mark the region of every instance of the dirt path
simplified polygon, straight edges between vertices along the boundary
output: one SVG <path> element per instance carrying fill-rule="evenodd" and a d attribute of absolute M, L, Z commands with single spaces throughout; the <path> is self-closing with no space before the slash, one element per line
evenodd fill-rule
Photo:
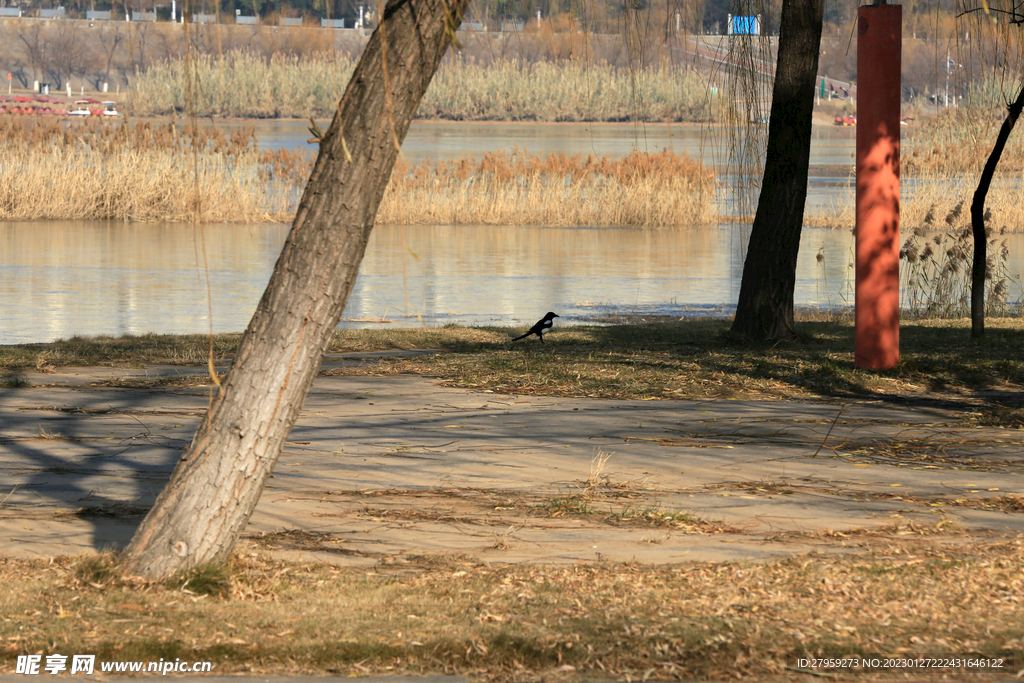
<path fill-rule="evenodd" d="M 1019 431 L 975 428 L 941 409 L 900 409 L 873 403 L 825 404 L 736 401 L 621 401 L 509 396 L 438 387 L 429 378 L 401 377 L 319 377 L 247 531 L 247 543 L 289 555 L 315 556 L 342 564 L 403 562 L 408 556 L 455 553 L 495 562 L 575 562 L 586 560 L 661 562 L 766 558 L 812 550 L 851 551 L 864 536 L 945 537 L 958 544 L 1024 533 L 1024 452 Z M 122 547 L 161 488 L 209 402 L 206 388 L 124 388 L 133 377 L 198 372 L 188 368 L 150 368 L 144 371 L 79 368 L 46 375 L 26 375 L 31 384 L 0 393 L 0 543 L 9 557 L 41 557 Z"/>

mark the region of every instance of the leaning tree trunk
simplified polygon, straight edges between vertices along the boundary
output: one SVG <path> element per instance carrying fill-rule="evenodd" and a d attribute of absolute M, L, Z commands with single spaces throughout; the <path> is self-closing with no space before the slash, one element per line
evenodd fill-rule
<path fill-rule="evenodd" d="M 783 0 L 779 48 L 770 117 L 765 169 L 742 276 L 741 286 L 732 332 L 754 339 L 785 338 L 794 334 L 793 303 L 797 259 L 807 188 L 813 103 L 823 17 L 824 0 Z"/>
<path fill-rule="evenodd" d="M 468 0 L 390 0 L 355 70 L 333 121 L 320 143 L 320 151 L 291 229 L 266 290 L 238 348 L 232 370 L 163 492 L 127 547 L 121 568 L 127 573 L 161 578 L 198 565 L 226 560 L 247 523 L 292 428 L 352 289 L 377 211 L 409 124 L 458 26 Z"/>
<path fill-rule="evenodd" d="M 972 326 L 971 333 L 972 338 L 983 337 L 985 318 L 984 296 L 987 273 L 987 238 L 984 222 L 984 204 L 998 163 L 1008 138 L 1024 108 L 1024 85 L 1015 99 L 1008 107 L 1008 114 L 1002 125 L 993 148 L 980 177 L 978 186 L 974 194 L 970 211 L 974 244 L 972 278 L 971 309 Z"/>

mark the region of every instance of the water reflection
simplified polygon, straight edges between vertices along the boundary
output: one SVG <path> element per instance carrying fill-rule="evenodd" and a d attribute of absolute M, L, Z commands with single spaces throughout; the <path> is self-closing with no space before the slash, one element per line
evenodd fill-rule
<path fill-rule="evenodd" d="M 199 333 L 208 331 L 206 283 L 202 262 L 204 245 L 213 295 L 213 318 L 215 331 L 235 331 L 243 328 L 264 288 L 288 226 L 245 226 L 211 225 L 195 231 L 189 225 L 106 222 L 50 221 L 0 223 L 3 248 L 0 257 L 0 296 L 5 303 L 0 316 L 0 343 L 48 341 L 75 335 L 121 334 L 149 332 Z"/>
<path fill-rule="evenodd" d="M 609 310 L 687 315 L 707 310 L 730 314 L 738 295 L 746 228 L 735 224 L 684 230 L 585 229 L 493 226 L 379 226 L 373 233 L 341 327 L 459 323 L 498 324 L 532 322 L 549 309 L 559 313 L 561 325 Z M 0 343 L 42 342 L 78 335 L 141 333 L 206 333 L 209 327 L 205 276 L 209 272 L 214 331 L 241 331 L 246 326 L 265 287 L 288 229 L 282 225 L 208 225 L 199 230 L 187 225 L 54 221 L 0 223 L 0 296 L 5 303 L 0 312 Z M 849 232 L 804 228 L 798 263 L 795 302 L 809 306 L 852 306 L 853 237 Z M 1021 273 L 1024 234 L 1009 235 L 1010 273 Z"/>
<path fill-rule="evenodd" d="M 402 146 L 402 153 L 409 164 L 416 164 L 428 158 L 436 161 L 471 156 L 479 160 L 487 153 L 518 148 L 533 154 L 547 155 L 552 152 L 587 155 L 621 157 L 635 150 L 653 153 L 668 149 L 680 154 L 684 153 L 718 170 L 721 183 L 728 185 L 733 181 L 729 165 L 736 163 L 731 156 L 732 141 L 728 127 L 711 125 L 650 123 L 644 124 L 460 122 L 414 121 Z M 813 126 L 810 156 L 812 170 L 808 182 L 808 208 L 828 207 L 834 204 L 852 205 L 853 192 L 849 182 L 854 163 L 855 135 L 854 127 Z M 266 148 L 301 148 L 315 151 L 316 145 L 309 144 L 308 122 L 267 120 L 254 123 L 258 144 Z M 732 204 L 733 194 L 724 190 L 721 196 L 721 210 L 730 216 L 740 211 Z M 218 123 L 227 129 L 249 124 L 241 122 Z M 326 121 L 320 125 L 325 130 L 330 122 Z"/>
<path fill-rule="evenodd" d="M 742 267 L 740 256 L 743 237 L 739 226 L 724 225 L 679 231 L 568 229 L 480 226 L 381 226 L 374 231 L 342 326 L 355 327 L 373 325 L 364 319 L 385 318 L 400 326 L 452 322 L 471 324 L 531 321 L 548 309 L 558 311 L 566 323 L 608 308 L 682 314 L 694 309 L 731 308 L 737 297 Z M 6 303 L 0 315 L 0 343 L 41 342 L 77 335 L 141 333 L 205 333 L 209 328 L 205 272 L 209 272 L 214 331 L 240 331 L 245 327 L 266 284 L 288 228 L 283 225 L 207 225 L 200 232 L 187 225 L 55 221 L 0 224 L 0 295 Z M 843 305 L 852 243 L 849 233 L 806 229 L 799 264 L 796 297 L 800 304 Z M 821 246 L 825 260 L 820 265 L 814 258 Z"/>
<path fill-rule="evenodd" d="M 480 159 L 484 153 L 512 149 L 514 145 L 535 154 L 563 152 L 569 155 L 625 156 L 635 149 L 644 152 L 658 152 L 667 149 L 690 156 L 720 169 L 729 161 L 731 144 L 729 130 L 723 126 L 687 124 L 641 123 L 636 124 L 465 122 L 414 121 L 402 146 L 402 153 L 410 163 L 418 163 L 426 158 L 440 160 L 472 155 Z M 855 128 L 814 125 L 812 132 L 810 165 L 815 166 L 852 167 L 854 162 Z M 309 144 L 308 122 L 269 120 L 253 123 L 259 145 L 265 148 L 301 148 L 314 150 L 317 146 Z M 247 124 L 240 122 L 217 123 L 229 130 Z M 325 130 L 331 122 L 325 121 L 318 124 Z"/>

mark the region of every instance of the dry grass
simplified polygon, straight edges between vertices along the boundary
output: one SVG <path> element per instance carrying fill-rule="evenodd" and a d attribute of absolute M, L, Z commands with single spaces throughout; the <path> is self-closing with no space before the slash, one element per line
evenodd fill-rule
<path fill-rule="evenodd" d="M 600 61 L 587 61 L 574 57 L 533 63 L 517 59 L 500 59 L 484 64 L 471 58 L 446 60 L 436 74 L 421 103 L 417 116 L 426 119 L 569 122 L 574 121 L 603 121 L 692 122 L 707 121 L 722 103 L 708 94 L 708 82 L 690 64 L 637 68 L 616 67 Z"/>
<path fill-rule="evenodd" d="M 941 216 L 950 215 L 960 205 L 964 221 L 969 221 L 969 210 L 978 181 L 978 175 L 912 177 L 903 172 L 900 208 L 901 231 L 908 232 L 918 227 L 927 226 L 929 214 Z M 986 211 L 990 217 L 988 222 L 994 229 L 1014 233 L 1024 231 L 1024 207 L 1018 199 L 1019 191 L 1017 187 L 1019 180 L 1008 175 L 996 178 L 986 200 Z M 836 191 L 830 204 L 805 214 L 804 224 L 808 226 L 852 230 L 855 224 L 855 204 L 853 180 L 847 187 Z"/>
<path fill-rule="evenodd" d="M 312 156 L 301 150 L 259 150 L 252 126 L 237 130 L 229 137 L 215 127 L 200 127 L 196 133 L 176 125 L 79 123 L 67 127 L 54 122 L 27 123 L 11 119 L 0 122 L 0 220 L 86 219 L 261 222 L 291 220 L 311 169 Z M 714 174 L 695 161 L 666 151 L 658 154 L 632 153 L 624 159 L 531 155 L 517 151 L 487 154 L 479 163 L 468 157 L 455 162 L 426 162 L 411 168 L 400 161 L 378 212 L 377 223 L 434 223 L 650 226 L 689 225 L 713 221 Z M 198 167 L 198 190 L 193 163 Z M 51 187 L 63 188 L 55 195 Z"/>
<path fill-rule="evenodd" d="M 901 146 L 901 173 L 911 177 L 951 177 L 978 176 L 986 163 L 1006 114 L 1005 106 L 967 106 L 948 110 L 914 131 Z M 1011 135 L 1004 150 L 997 170 L 999 174 L 1019 177 L 1024 171 L 1024 139 L 1019 135 Z"/>
<path fill-rule="evenodd" d="M 936 233 L 934 215 L 931 211 L 925 218 L 926 224 L 913 229 L 900 250 L 900 258 L 903 262 L 900 275 L 903 307 L 910 316 L 957 318 L 970 315 L 971 277 L 973 262 L 974 240 L 972 229 L 963 216 L 962 205 L 958 204 L 945 218 L 949 231 Z M 1019 314 L 1020 302 L 1009 301 L 1009 285 L 1014 279 L 1007 266 L 1009 255 L 1005 226 L 997 233 L 990 227 L 986 227 L 987 240 L 985 314 L 994 317 Z"/>
<path fill-rule="evenodd" d="M 479 163 L 470 157 L 452 162 L 425 162 L 411 169 L 399 162 L 376 218 L 379 223 L 470 224 L 496 224 L 566 226 L 619 226 L 652 227 L 702 224 L 714 220 L 714 173 L 685 155 L 679 156 L 667 150 L 656 154 L 634 152 L 622 159 L 553 153 L 545 157 L 530 155 L 515 149 L 510 152 L 487 153 Z"/>
<path fill-rule="evenodd" d="M 950 206 L 950 198 L 958 196 L 954 191 L 944 196 L 940 190 L 943 182 L 937 181 L 917 189 L 901 207 L 901 234 L 904 240 L 900 250 L 900 285 L 901 315 L 905 318 L 959 318 L 970 316 L 974 240 L 969 211 L 969 200 L 961 200 Z M 996 317 L 1020 316 L 1023 301 L 1011 299 L 1011 290 L 1019 289 L 1019 275 L 1011 272 L 1008 265 L 1010 254 L 1006 235 L 1024 228 L 1024 213 L 1019 224 L 996 223 L 998 213 L 989 206 L 984 213 L 987 239 L 985 305 L 985 316 Z M 844 206 L 824 223 L 837 228 L 844 220 L 854 221 L 852 206 Z M 938 210 L 943 206 L 951 207 L 944 214 Z M 1008 201 L 1012 197 L 1007 193 L 1001 198 Z"/>
<path fill-rule="evenodd" d="M 659 566 L 603 563 L 566 566 L 488 566 L 460 557 L 425 557 L 368 570 L 272 560 L 248 550 L 223 569 L 199 571 L 164 585 L 118 577 L 111 557 L 0 562 L 3 658 L 10 667 L 19 653 L 96 653 L 98 661 L 157 660 L 213 661 L 213 673 L 456 674 L 477 680 L 522 681 L 557 675 L 639 680 L 720 679 L 785 675 L 807 653 L 923 654 L 1004 653 L 1024 650 L 1024 625 L 1019 606 L 1024 597 L 1024 553 L 1020 542 L 966 545 L 916 533 L 913 537 L 864 537 L 838 540 L 859 545 L 863 552 L 836 556 L 813 555 L 766 563 L 693 563 Z"/>
<path fill-rule="evenodd" d="M 411 358 L 386 358 L 356 367 L 331 368 L 329 374 L 378 375 L 415 374 L 436 377 L 448 385 L 503 393 L 634 399 L 741 398 L 774 400 L 872 398 L 899 402 L 937 399 L 961 405 L 982 421 L 1013 426 L 1021 423 L 1019 393 L 1024 389 L 1024 340 L 1021 319 L 989 319 L 983 340 L 969 339 L 969 320 L 921 320 L 901 325 L 901 359 L 896 368 L 886 371 L 857 370 L 853 361 L 853 326 L 850 320 L 801 322 L 798 339 L 754 346 L 730 336 L 728 319 L 690 319 L 681 321 L 625 325 L 565 327 L 546 335 L 548 343 L 508 342 L 518 331 L 504 328 L 468 328 L 458 327 L 339 331 L 331 345 L 332 352 L 402 349 L 438 349 L 438 353 Z M 16 379 L 19 368 L 34 368 L 41 357 L 51 366 L 94 365 L 141 365 L 149 363 L 205 364 L 207 337 L 148 335 L 116 338 L 73 339 L 45 344 L 0 347 L 0 366 Z M 216 335 L 215 356 L 230 357 L 240 335 Z"/>
<path fill-rule="evenodd" d="M 900 174 L 902 179 L 900 212 L 902 230 L 907 231 L 929 224 L 928 215 L 947 216 L 959 207 L 971 206 L 979 177 L 991 151 L 1006 110 L 970 108 L 963 107 L 934 118 L 922 127 L 913 129 L 901 143 Z M 990 216 L 989 223 L 995 231 L 1024 232 L 1024 205 L 1019 200 L 1019 188 L 1024 176 L 1024 139 L 1019 132 L 1011 136 L 1000 160 L 996 177 L 984 204 Z M 806 216 L 805 223 L 810 226 L 852 229 L 855 223 L 853 179 L 848 187 L 831 205 Z"/>
<path fill-rule="evenodd" d="M 853 321 L 804 322 L 797 325 L 801 336 L 791 341 L 752 346 L 729 335 L 730 320 L 694 319 L 675 322 L 562 328 L 546 336 L 546 345 L 507 342 L 515 331 L 481 328 L 460 328 L 339 332 L 335 348 L 441 348 L 446 352 L 415 358 L 385 358 L 376 366 L 330 370 L 331 374 L 419 374 L 438 377 L 450 385 L 504 393 L 639 399 L 734 397 L 770 399 L 867 397 L 902 401 L 924 396 L 939 396 L 973 405 L 975 392 L 991 390 L 1021 391 L 1024 379 L 1024 350 L 1019 319 L 989 319 L 983 341 L 969 340 L 969 320 L 923 320 L 901 325 L 901 362 L 890 371 L 863 371 L 853 365 Z"/>
<path fill-rule="evenodd" d="M 0 346 L 0 368 L 45 367 L 51 371 L 61 367 L 88 366 L 142 367 L 147 364 L 205 365 L 210 349 L 210 337 L 203 335 L 167 335 L 148 334 L 116 337 L 76 337 L 45 344 Z M 220 334 L 214 336 L 214 357 L 221 358 L 233 356 L 242 334 Z"/>
<path fill-rule="evenodd" d="M 418 118 L 459 120 L 561 121 L 705 121 L 710 110 L 706 83 L 689 67 L 630 69 L 573 60 L 533 63 L 515 59 L 500 59 L 486 65 L 471 58 L 445 59 L 428 88 L 417 114 Z M 220 58 L 204 55 L 194 59 L 198 115 L 255 118 L 332 116 L 355 65 L 355 58 L 325 51 L 300 57 L 276 54 L 266 58 L 244 50 L 232 50 Z M 185 112 L 185 72 L 183 59 L 154 63 L 139 75 L 127 101 L 133 115 L 162 116 Z"/>
<path fill-rule="evenodd" d="M 252 128 L 242 129 L 227 139 L 217 128 L 204 128 L 195 133 L 174 124 L 156 125 L 147 122 L 128 125 L 99 122 L 75 122 L 66 126 L 54 121 L 26 122 L 9 118 L 0 121 L 0 220 L 82 219 L 261 222 L 290 219 L 298 193 L 306 181 L 308 161 L 298 155 L 258 150 Z"/>

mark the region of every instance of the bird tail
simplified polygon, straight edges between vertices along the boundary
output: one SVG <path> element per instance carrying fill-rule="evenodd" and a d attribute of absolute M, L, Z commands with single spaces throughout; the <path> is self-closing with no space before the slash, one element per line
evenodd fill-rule
<path fill-rule="evenodd" d="M 530 335 L 533 332 L 527 332 L 527 333 L 518 337 L 512 339 L 511 341 L 517 341 L 522 339 Z"/>

